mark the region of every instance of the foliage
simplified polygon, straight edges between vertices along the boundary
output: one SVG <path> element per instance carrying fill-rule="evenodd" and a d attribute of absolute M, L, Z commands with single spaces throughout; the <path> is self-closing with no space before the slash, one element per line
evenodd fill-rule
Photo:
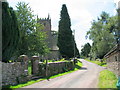
<path fill-rule="evenodd" d="M 67 8 L 65 4 L 63 4 L 62 7 L 60 18 L 59 24 L 58 37 L 58 43 L 57 44 L 59 48 L 60 52 L 62 56 L 66 56 L 66 58 L 69 58 L 74 57 L 74 45 L 75 45 L 75 49 L 77 49 L 76 45 L 75 44 L 75 43 L 72 33 L 71 27 L 71 23 Z M 75 51 L 78 53 L 79 53 L 78 50 Z"/>
<path fill-rule="evenodd" d="M 34 22 L 35 24 L 34 15 L 31 13 L 34 13 L 30 10 L 32 9 L 28 6 L 29 5 L 24 3 L 24 2 L 18 2 L 17 7 L 16 5 L 17 11 L 16 9 L 17 18 L 19 26 L 20 34 L 20 40 L 18 50 L 17 54 L 18 52 L 19 55 L 26 54 L 27 56 L 28 51 L 29 53 L 28 48 L 29 44 L 28 43 L 29 39 L 28 38 L 31 33 L 34 29 Z"/>
<path fill-rule="evenodd" d="M 78 57 L 79 59 L 80 55 L 80 54 L 76 44 L 75 41 L 74 37 L 73 36 L 74 48 L 75 52 L 74 50 L 75 54 L 75 57 Z"/>
<path fill-rule="evenodd" d="M 43 27 L 42 25 L 38 24 L 36 18 L 35 20 L 35 15 L 34 15 L 32 10 L 31 9 L 29 5 L 24 2 L 19 2 L 16 7 L 17 7 L 17 11 L 16 12 L 20 31 L 20 39 L 19 46 L 17 50 L 19 52 L 16 52 L 18 56 L 19 55 L 25 54 L 29 56 L 39 54 L 44 54 L 48 52 L 49 51 L 45 42 L 46 36 L 46 34 L 42 31 Z"/>
<path fill-rule="evenodd" d="M 119 28 L 120 24 L 120 8 L 117 9 L 118 14 L 117 21 L 118 23 L 116 31 L 116 39 L 117 43 L 119 43 L 120 45 L 120 26 Z"/>
<path fill-rule="evenodd" d="M 91 45 L 88 43 L 86 43 L 81 50 L 81 56 L 88 57 L 91 49 Z"/>
<path fill-rule="evenodd" d="M 102 13 L 98 19 L 99 20 L 94 21 L 96 20 L 93 20 L 92 25 L 92 26 L 88 32 L 87 33 L 88 37 L 89 35 L 89 39 L 91 39 L 93 41 L 90 53 L 91 56 L 96 58 L 100 58 L 102 59 L 107 52 L 114 46 L 115 42 L 114 34 L 116 27 L 115 25 L 117 24 L 115 17 L 110 17 L 109 14 L 105 13 L 107 12 L 102 12 Z"/>
<path fill-rule="evenodd" d="M 116 75 L 112 72 L 107 70 L 104 70 L 100 72 L 99 79 L 99 85 L 98 83 L 99 88 L 118 88 L 116 87 L 117 79 Z"/>
<path fill-rule="evenodd" d="M 32 32 L 33 33 L 29 35 L 29 41 L 30 39 L 29 44 L 29 49 L 30 55 L 37 55 L 39 54 L 43 55 L 49 52 L 49 50 L 45 41 L 46 37 L 46 33 L 42 30 L 43 26 L 41 24 L 37 23 L 36 24 L 36 29 Z"/>
<path fill-rule="evenodd" d="M 18 24 L 17 20 L 16 15 L 12 7 L 9 7 L 8 3 L 6 2 L 2 2 L 2 61 L 4 62 L 8 62 L 15 52 L 19 41 L 19 33 Z"/>

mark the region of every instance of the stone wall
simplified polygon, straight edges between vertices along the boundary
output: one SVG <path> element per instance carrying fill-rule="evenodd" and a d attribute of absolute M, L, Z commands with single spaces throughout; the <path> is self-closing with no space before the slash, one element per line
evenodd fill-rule
<path fill-rule="evenodd" d="M 28 61 L 20 62 L 9 63 L 0 62 L 1 63 L 2 63 L 2 84 L 3 86 L 8 85 L 15 85 L 21 83 L 26 82 L 32 79 L 32 77 L 30 76 L 37 76 L 42 77 L 49 76 L 63 72 L 67 71 L 68 70 L 72 70 L 74 67 L 74 65 L 72 61 L 70 62 L 56 62 L 48 63 L 46 68 L 46 64 L 43 64 L 41 61 L 40 63 L 38 59 L 35 55 L 32 59 L 32 74 L 33 75 L 28 75 Z"/>
<path fill-rule="evenodd" d="M 118 76 L 119 75 L 120 77 L 120 62 L 111 62 L 107 63 L 107 66 L 108 70 L 112 71 L 113 72 Z"/>
<path fill-rule="evenodd" d="M 74 69 L 74 65 L 72 61 L 68 62 L 52 62 L 47 64 L 47 67 L 46 64 L 41 63 L 43 62 L 38 62 L 38 60 L 35 61 L 39 63 L 36 63 L 36 65 L 33 69 L 36 76 L 41 76 L 42 77 L 49 76 L 64 72 L 68 70 L 70 70 Z M 39 68 L 37 67 L 39 64 Z M 37 69 L 36 70 L 36 68 L 37 68 Z"/>
<path fill-rule="evenodd" d="M 28 76 L 28 69 L 26 68 L 27 64 L 28 63 L 21 62 L 7 63 L 3 63 L 2 61 L 2 83 L 3 87 L 5 85 L 16 85 L 16 84 L 25 82 L 29 80 L 30 78 Z"/>
<path fill-rule="evenodd" d="M 113 53 L 112 55 L 107 58 L 107 66 L 108 70 L 112 71 L 113 72 L 118 76 L 120 76 L 120 53 Z"/>
<path fill-rule="evenodd" d="M 73 62 L 51 62 L 53 63 L 48 63 L 47 68 L 47 74 L 46 72 L 47 75 L 45 76 L 49 76 L 61 73 L 69 70 L 73 70 L 74 66 Z M 44 74 L 43 73 L 43 75 L 44 75 Z"/>

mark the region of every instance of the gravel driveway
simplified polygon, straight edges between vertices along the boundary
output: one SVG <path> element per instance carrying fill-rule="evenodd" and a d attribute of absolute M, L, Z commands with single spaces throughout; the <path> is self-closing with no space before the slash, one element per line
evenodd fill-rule
<path fill-rule="evenodd" d="M 53 79 L 41 81 L 31 85 L 23 87 L 24 88 L 97 88 L 98 80 L 98 76 L 100 71 L 105 69 L 104 68 L 104 67 L 99 66 L 90 62 L 86 61 L 82 59 L 79 60 L 83 63 L 83 67 L 79 70 L 76 71 L 72 73 L 70 73 L 66 75 L 58 77 Z"/>

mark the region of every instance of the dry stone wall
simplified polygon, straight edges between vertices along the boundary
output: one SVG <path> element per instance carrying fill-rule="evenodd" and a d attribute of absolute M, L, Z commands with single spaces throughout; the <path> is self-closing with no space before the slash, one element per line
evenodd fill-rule
<path fill-rule="evenodd" d="M 119 75 L 120 77 L 120 62 L 111 62 L 107 63 L 107 66 L 108 70 L 112 71 L 113 72 L 118 76 Z"/>
<path fill-rule="evenodd" d="M 48 63 L 48 67 L 47 70 L 48 68 L 47 72 L 48 71 L 47 75 L 49 76 L 60 73 L 70 70 L 73 70 L 74 69 L 74 65 L 72 61 L 70 62 L 58 62 L 52 63 Z"/>
<path fill-rule="evenodd" d="M 33 75 L 28 75 L 28 61 L 22 62 L 7 63 L 1 62 L 0 63 L 2 63 L 2 86 L 11 85 L 15 85 L 21 83 L 26 82 L 32 79 L 32 77 L 30 76 L 37 76 L 42 77 L 49 76 L 64 72 L 68 70 L 70 70 L 74 69 L 74 65 L 72 61 L 70 62 L 56 62 L 48 63 L 46 68 L 46 64 L 44 64 L 41 62 L 38 61 L 40 60 L 34 60 L 36 59 L 32 60 L 32 74 Z"/>
<path fill-rule="evenodd" d="M 112 71 L 113 72 L 118 76 L 120 76 L 120 51 L 119 53 L 115 53 L 107 58 L 107 66 L 108 70 Z"/>
<path fill-rule="evenodd" d="M 68 62 L 52 62 L 47 64 L 47 67 L 46 64 L 44 64 L 40 62 L 38 63 L 39 65 L 39 69 L 36 70 L 36 73 L 34 69 L 36 68 L 33 68 L 35 74 L 42 77 L 54 75 L 60 73 L 70 70 L 73 70 L 74 69 L 74 65 L 72 61 Z"/>
<path fill-rule="evenodd" d="M 27 64 L 26 64 L 22 62 L 7 63 L 3 63 L 2 61 L 2 83 L 3 87 L 5 85 L 16 85 L 16 84 L 25 82 L 29 80 L 30 78 L 28 76 L 28 71 L 26 67 Z"/>

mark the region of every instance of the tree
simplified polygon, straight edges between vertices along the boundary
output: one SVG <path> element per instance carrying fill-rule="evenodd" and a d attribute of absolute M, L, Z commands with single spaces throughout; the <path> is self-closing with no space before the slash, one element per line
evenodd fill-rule
<path fill-rule="evenodd" d="M 68 12 L 67 8 L 65 4 L 63 4 L 62 7 L 60 18 L 59 24 L 58 37 L 58 43 L 57 44 L 59 48 L 60 52 L 62 56 L 66 56 L 68 58 L 74 57 L 74 47 L 75 43 L 72 35 L 71 24 L 70 18 Z"/>
<path fill-rule="evenodd" d="M 36 19 L 34 14 L 29 5 L 24 2 L 19 2 L 16 7 L 17 7 L 17 8 L 16 12 L 19 26 L 20 34 L 20 39 L 19 46 L 17 50 L 18 50 L 17 53 L 18 55 L 25 54 L 29 56 L 37 54 L 37 55 L 40 54 L 44 54 L 48 52 L 48 50 L 47 46 L 45 42 L 45 38 L 46 36 L 44 32 L 42 31 L 43 27 L 43 26 L 38 23 L 37 24 L 37 19 Z"/>
<path fill-rule="evenodd" d="M 115 28 L 116 28 L 114 24 L 116 24 L 116 22 L 112 20 L 113 18 L 114 17 L 110 17 L 109 14 L 105 13 L 107 12 L 102 12 L 102 13 L 98 19 L 97 21 L 93 20 L 92 25 L 92 26 L 88 32 L 87 31 L 87 35 L 89 35 L 89 40 L 90 38 L 93 42 L 91 49 L 91 53 L 89 53 L 93 56 L 91 57 L 98 58 L 102 59 L 107 52 L 113 47 L 115 43 L 114 32 Z"/>
<path fill-rule="evenodd" d="M 120 8 L 117 9 L 118 14 L 117 17 L 118 21 L 117 19 L 118 24 L 117 25 L 117 29 L 115 33 L 116 33 L 116 40 L 119 45 L 120 43 Z"/>
<path fill-rule="evenodd" d="M 36 28 L 32 33 L 32 35 L 31 33 L 29 37 L 28 37 L 30 41 L 29 42 L 29 49 L 30 55 L 36 55 L 40 54 L 43 55 L 49 52 L 49 50 L 46 43 L 45 42 L 46 38 L 46 34 L 43 30 L 42 32 L 43 28 L 43 25 L 42 25 L 38 23 L 36 23 Z"/>
<path fill-rule="evenodd" d="M 75 42 L 74 36 L 73 35 L 73 40 L 75 53 L 75 57 L 80 57 L 80 55 L 79 51 Z"/>
<path fill-rule="evenodd" d="M 2 2 L 2 61 L 4 62 L 8 62 L 15 52 L 18 45 L 19 37 L 19 33 L 18 24 L 17 20 L 16 15 L 12 7 L 9 7 L 8 3 L 6 2 Z"/>
<path fill-rule="evenodd" d="M 81 50 L 81 56 L 88 57 L 90 53 L 91 47 L 92 46 L 88 43 L 86 43 Z"/>
<path fill-rule="evenodd" d="M 34 29 L 34 26 L 36 22 L 35 21 L 33 13 L 32 15 L 33 12 L 29 6 L 27 6 L 29 5 L 23 2 L 18 2 L 17 7 L 16 5 L 17 11 L 16 9 L 17 18 L 19 26 L 20 34 L 20 39 L 18 51 L 18 55 L 27 54 L 29 53 L 29 44 L 28 44 L 30 40 L 28 39 L 30 38 L 28 38 L 30 34 L 31 34 Z"/>

